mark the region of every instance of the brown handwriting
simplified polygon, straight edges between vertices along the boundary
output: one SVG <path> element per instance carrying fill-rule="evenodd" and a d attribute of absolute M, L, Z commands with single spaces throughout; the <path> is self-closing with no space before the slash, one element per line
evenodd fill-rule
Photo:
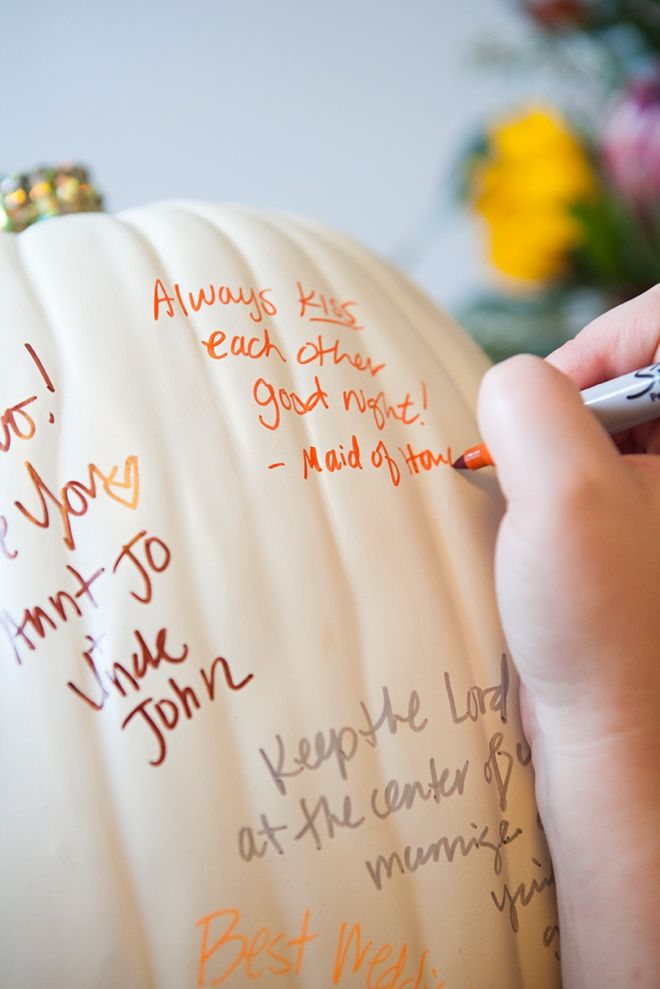
<path fill-rule="evenodd" d="M 10 549 L 7 544 L 8 523 L 5 516 L 0 516 L 0 551 L 6 558 L 13 559 L 18 555 L 18 551 Z"/>
<path fill-rule="evenodd" d="M 83 606 L 87 600 L 94 608 L 98 606 L 91 589 L 93 584 L 105 571 L 104 567 L 97 569 L 90 577 L 84 578 L 81 573 L 72 566 L 67 565 L 66 569 L 74 581 L 74 586 L 69 589 L 61 589 L 50 595 L 44 604 L 25 608 L 19 620 L 15 620 L 6 609 L 0 612 L 0 628 L 10 643 L 17 663 L 21 665 L 23 661 L 22 649 L 34 652 L 37 647 L 37 640 L 43 640 L 49 632 L 54 632 L 73 617 L 80 618 L 83 614 Z"/>
<path fill-rule="evenodd" d="M 36 401 L 37 396 L 33 395 L 7 408 L 0 417 L 0 453 L 6 453 L 10 450 L 13 438 L 25 440 L 29 440 L 34 436 L 36 429 L 35 421 L 25 410 L 27 406 Z"/>
<path fill-rule="evenodd" d="M 64 534 L 64 543 L 71 551 L 76 545 L 72 530 L 71 521 L 72 517 L 83 517 L 88 510 L 90 501 L 96 499 L 101 490 L 112 499 L 132 510 L 137 507 L 139 496 L 139 476 L 138 457 L 130 456 L 125 459 L 122 479 L 118 479 L 119 466 L 114 466 L 106 473 L 93 463 L 88 464 L 88 478 L 86 483 L 74 480 L 66 482 L 57 493 L 52 490 L 31 463 L 26 462 L 25 466 L 39 502 L 38 506 L 33 512 L 18 500 L 14 503 L 21 513 L 33 524 L 41 528 L 49 528 L 51 523 L 49 502 L 55 507 L 60 518 Z"/>
<path fill-rule="evenodd" d="M 72 681 L 67 682 L 68 687 L 84 702 L 95 711 L 101 711 L 112 690 L 123 697 L 127 696 L 127 686 L 134 691 L 140 691 L 142 681 L 150 670 L 157 669 L 161 663 L 180 664 L 188 657 L 188 646 L 183 642 L 179 655 L 172 655 L 167 648 L 167 628 L 160 628 L 157 633 L 154 645 L 149 646 L 142 632 L 136 629 L 133 633 L 137 646 L 127 663 L 112 662 L 108 669 L 102 670 L 96 655 L 99 651 L 100 639 L 87 634 L 88 647 L 82 654 L 85 665 L 92 674 L 95 696 L 91 696 Z"/>
<path fill-rule="evenodd" d="M 121 726 L 123 730 L 137 717 L 136 724 L 140 723 L 150 730 L 157 747 L 155 758 L 149 760 L 149 764 L 155 767 L 163 764 L 168 753 L 167 736 L 182 723 L 182 716 L 189 721 L 201 707 L 200 694 L 203 700 L 205 695 L 212 702 L 216 697 L 216 676 L 218 668 L 222 668 L 225 686 L 232 691 L 239 691 L 245 688 L 255 675 L 250 673 L 239 681 L 235 680 L 228 661 L 223 657 L 215 657 L 208 671 L 203 668 L 199 671 L 204 693 L 188 685 L 180 686 L 172 676 L 167 680 L 171 690 L 170 696 L 156 700 L 152 697 L 148 697 L 135 706 L 122 722 Z"/>

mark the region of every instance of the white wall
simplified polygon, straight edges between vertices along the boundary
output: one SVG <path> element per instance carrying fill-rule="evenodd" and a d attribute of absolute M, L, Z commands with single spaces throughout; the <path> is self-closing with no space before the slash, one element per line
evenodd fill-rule
<path fill-rule="evenodd" d="M 457 151 L 490 112 L 508 107 L 530 94 L 529 80 L 474 68 L 469 55 L 478 38 L 521 37 L 525 28 L 513 0 L 224 0 L 183 3 L 119 0 L 100 4 L 23 0 L 4 12 L 0 66 L 4 107 L 1 171 L 31 168 L 40 163 L 75 158 L 89 165 L 111 211 L 159 198 L 188 196 L 279 207 L 313 216 L 345 230 L 381 252 L 400 254 L 409 232 L 440 197 L 448 197 Z M 473 225 L 460 212 L 443 220 L 443 229 L 412 273 L 439 301 L 451 308 L 486 277 L 478 258 L 482 245 Z"/>

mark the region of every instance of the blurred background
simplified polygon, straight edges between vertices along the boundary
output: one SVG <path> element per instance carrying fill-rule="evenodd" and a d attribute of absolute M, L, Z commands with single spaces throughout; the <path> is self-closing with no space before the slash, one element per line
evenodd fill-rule
<path fill-rule="evenodd" d="M 545 354 L 599 312 L 660 281 L 660 0 L 340 0 L 223 0 L 182 3 L 119 0 L 106 4 L 22 1 L 3 20 L 2 82 L 7 101 L 0 173 L 1 225 L 12 232 L 62 211 L 97 208 L 115 211 L 159 199 L 187 197 L 273 207 L 305 215 L 341 229 L 402 266 L 439 304 L 459 318 L 496 360 L 521 349 Z"/>

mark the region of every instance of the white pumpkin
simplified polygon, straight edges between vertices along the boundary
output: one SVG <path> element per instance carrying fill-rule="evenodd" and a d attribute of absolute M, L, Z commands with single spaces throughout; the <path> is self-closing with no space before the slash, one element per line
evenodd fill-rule
<path fill-rule="evenodd" d="M 474 401 L 486 360 L 464 333 L 397 271 L 342 235 L 283 213 L 191 202 L 170 202 L 119 213 L 62 217 L 0 239 L 0 301 L 3 359 L 0 368 L 0 659 L 2 663 L 2 828 L 1 983 L 4 989 L 230 986 L 397 989 L 543 989 L 560 984 L 552 868 L 536 813 L 530 755 L 520 730 L 515 678 L 498 621 L 492 583 L 493 543 L 502 508 L 495 477 L 454 472 L 449 461 L 478 439 Z"/>

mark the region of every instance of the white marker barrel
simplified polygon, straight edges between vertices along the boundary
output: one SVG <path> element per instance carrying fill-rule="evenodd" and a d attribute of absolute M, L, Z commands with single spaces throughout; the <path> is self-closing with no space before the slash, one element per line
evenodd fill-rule
<path fill-rule="evenodd" d="M 660 363 L 655 363 L 645 367 L 583 390 L 581 396 L 584 403 L 599 420 L 609 433 L 616 433 L 651 420 L 660 417 Z"/>

